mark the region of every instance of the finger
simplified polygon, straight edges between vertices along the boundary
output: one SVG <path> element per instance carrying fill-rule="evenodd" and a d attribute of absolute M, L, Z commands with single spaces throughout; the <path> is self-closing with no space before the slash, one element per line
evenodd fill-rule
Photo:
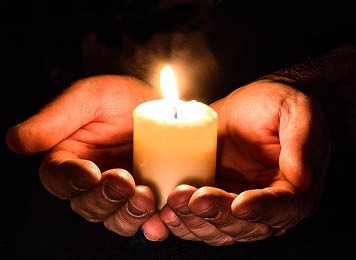
<path fill-rule="evenodd" d="M 30 154 L 42 152 L 47 150 L 72 133 L 77 129 L 86 124 L 95 116 L 95 107 L 99 104 L 93 92 L 85 85 L 88 81 L 83 80 L 75 83 L 36 114 L 26 120 L 20 124 L 8 130 L 6 141 L 7 140 L 8 147 L 15 152 L 23 154 Z"/>
<path fill-rule="evenodd" d="M 181 239 L 188 240 L 197 241 L 202 240 L 199 238 L 188 228 L 175 210 L 175 207 L 182 203 L 187 204 L 192 194 L 197 190 L 195 187 L 187 185 L 181 185 L 174 190 L 173 190 L 167 199 L 167 205 L 162 209 L 161 214 L 161 218 L 166 224 L 169 229 L 173 234 Z M 171 204 L 173 206 L 167 206 Z"/>
<path fill-rule="evenodd" d="M 39 176 L 43 185 L 50 193 L 59 198 L 64 199 L 69 199 L 78 194 L 90 189 L 100 182 L 101 174 L 100 169 L 92 162 L 88 160 L 78 159 L 73 153 L 62 151 L 51 153 L 43 160 L 39 170 Z"/>
<path fill-rule="evenodd" d="M 198 238 L 209 244 L 214 245 L 218 245 L 225 242 L 229 240 L 228 236 L 219 230 L 214 226 L 202 218 L 195 215 L 191 213 L 189 206 L 189 202 L 192 196 L 197 189 L 191 186 L 187 185 L 180 185 L 171 192 L 167 201 L 170 208 L 177 214 L 180 219 L 189 230 Z"/>
<path fill-rule="evenodd" d="M 173 234 L 178 237 L 184 240 L 199 241 L 200 239 L 196 237 L 180 219 L 176 213 L 166 205 L 162 209 L 160 213 L 160 217 L 165 224 L 172 233 Z"/>
<path fill-rule="evenodd" d="M 237 241 L 245 241 L 260 240 L 270 236 L 271 231 L 270 227 L 264 224 L 245 221 L 234 217 L 231 212 L 231 205 L 236 195 L 226 192 L 220 189 L 209 187 L 205 187 L 196 191 L 191 198 L 189 205 L 189 207 L 192 213 L 204 219 L 216 227 L 220 231 L 226 234 L 225 240 L 220 242 L 221 245 L 231 244 Z"/>
<path fill-rule="evenodd" d="M 136 105 L 142 102 L 156 97 L 156 93 L 141 81 L 129 77 L 119 76 L 104 75 L 102 76 L 95 76 L 80 80 L 75 82 L 55 99 L 37 113 L 20 124 L 8 130 L 6 140 L 8 147 L 13 151 L 22 154 L 32 154 L 42 152 L 48 150 L 83 126 L 90 122 L 95 120 L 102 121 L 105 116 L 115 114 L 118 116 L 130 114 Z M 110 106 L 117 104 L 119 106 Z M 128 122 L 120 122 L 125 124 Z"/>
<path fill-rule="evenodd" d="M 307 215 L 300 197 L 291 191 L 285 189 L 270 187 L 270 188 L 251 190 L 246 191 L 238 195 L 234 200 L 232 204 L 232 214 L 237 218 L 248 221 L 267 224 L 267 225 L 276 229 L 288 229 L 302 220 Z"/>
<path fill-rule="evenodd" d="M 147 220 L 154 214 L 156 206 L 153 191 L 146 186 L 136 186 L 135 192 L 133 196 L 121 207 L 116 211 L 109 216 L 104 222 L 105 227 L 110 230 L 120 235 L 125 236 L 131 236 L 135 234 L 139 229 L 143 223 Z"/>
<path fill-rule="evenodd" d="M 89 221 L 94 222 L 104 221 L 108 216 L 124 204 L 133 195 L 135 188 L 135 184 L 133 178 L 126 170 L 120 169 L 112 169 L 103 173 L 100 183 L 91 190 L 72 198 L 71 203 L 71 207 L 75 212 Z"/>
<path fill-rule="evenodd" d="M 166 239 L 169 235 L 169 231 L 167 227 L 162 221 L 158 212 L 157 212 L 147 220 L 142 226 L 142 230 L 146 238 L 151 241 L 161 241 Z"/>

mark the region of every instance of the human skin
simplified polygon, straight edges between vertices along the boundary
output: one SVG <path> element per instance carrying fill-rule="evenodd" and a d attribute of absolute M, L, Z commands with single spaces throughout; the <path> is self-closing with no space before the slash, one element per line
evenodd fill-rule
<path fill-rule="evenodd" d="M 260 240 L 275 235 L 281 235 L 317 210 L 323 191 L 324 179 L 330 155 L 330 138 L 326 115 L 316 98 L 323 100 L 323 95 L 334 87 L 353 85 L 356 71 L 356 49 L 352 46 L 346 46 L 318 59 L 287 68 L 240 87 L 222 99 L 210 104 L 219 114 L 219 135 L 216 180 L 216 187 L 195 187 L 182 184 L 171 192 L 166 206 L 159 212 L 155 209 L 155 200 L 152 190 L 148 186 L 137 185 L 131 174 L 132 166 L 132 111 L 140 103 L 159 97 L 146 83 L 130 77 L 106 75 L 92 77 L 76 81 L 54 100 L 34 115 L 8 130 L 6 141 L 8 146 L 13 152 L 26 155 L 42 153 L 44 158 L 39 171 L 39 176 L 43 186 L 57 198 L 69 200 L 74 211 L 88 221 L 101 222 L 110 230 L 124 236 L 133 236 L 140 228 L 150 241 L 163 240 L 171 233 L 182 239 L 202 241 L 212 245 L 224 245 L 239 242 Z"/>
<path fill-rule="evenodd" d="M 329 161 L 330 145 L 329 133 L 320 105 L 301 92 L 284 84 L 268 80 L 260 80 L 237 89 L 226 97 L 212 104 L 219 115 L 219 138 L 217 178 L 217 187 L 204 187 L 199 189 L 186 185 L 178 187 L 169 195 L 168 204 L 162 211 L 160 216 L 175 236 L 190 240 L 201 240 L 213 245 L 231 244 L 237 242 L 260 240 L 273 235 L 280 235 L 304 219 L 311 216 L 318 207 L 322 192 L 324 175 Z"/>
<path fill-rule="evenodd" d="M 203 187 L 199 189 L 185 185 L 177 187 L 171 194 L 165 208 L 160 212 L 156 211 L 154 194 L 148 186 L 136 185 L 131 173 L 132 167 L 132 110 L 140 103 L 157 97 L 153 90 L 141 81 L 129 77 L 105 75 L 79 80 L 70 86 L 64 93 L 33 116 L 8 131 L 7 140 L 8 147 L 15 152 L 28 155 L 38 153 L 45 154 L 39 173 L 40 180 L 48 191 L 58 198 L 70 200 L 72 209 L 88 221 L 101 222 L 110 230 L 124 236 L 133 236 L 141 227 L 148 240 L 164 240 L 170 232 L 183 239 L 200 240 L 212 245 L 222 245 L 242 241 L 257 240 L 283 233 L 289 228 L 314 212 L 320 198 L 323 177 L 319 176 L 324 170 L 327 160 L 328 145 L 326 131 L 322 126 L 324 122 L 319 122 L 319 108 L 301 92 L 284 84 L 267 80 L 257 81 L 238 89 L 223 99 L 212 104 L 219 114 L 219 141 L 217 167 L 217 187 Z"/>

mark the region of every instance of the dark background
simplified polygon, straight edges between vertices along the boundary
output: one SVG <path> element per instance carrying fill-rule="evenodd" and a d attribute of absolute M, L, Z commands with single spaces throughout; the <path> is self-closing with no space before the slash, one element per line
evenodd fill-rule
<path fill-rule="evenodd" d="M 212 247 L 201 243 L 178 240 L 172 237 L 162 242 L 149 242 L 139 233 L 131 238 L 123 238 L 107 230 L 100 224 L 89 223 L 71 211 L 68 201 L 62 201 L 48 194 L 40 184 L 37 173 L 41 160 L 41 155 L 25 157 L 11 153 L 5 145 L 6 130 L 32 114 L 54 97 L 71 82 L 82 77 L 99 74 L 129 74 L 149 82 L 151 59 L 176 59 L 188 60 L 195 72 L 194 84 L 204 89 L 204 97 L 193 91 L 189 97 L 200 98 L 210 102 L 222 97 L 237 87 L 265 74 L 320 55 L 344 43 L 355 39 L 355 22 L 350 1 L 336 1 L 328 3 L 314 3 L 310 1 L 295 1 L 281 4 L 272 2 L 261 3 L 257 1 L 176 1 L 166 1 L 166 5 L 160 5 L 155 1 L 49 1 L 2 1 L 1 6 L 1 135 L 3 139 L 1 146 L 2 169 L 1 173 L 1 196 L 0 259 L 132 259 L 136 258 L 162 259 L 314 259 L 324 257 L 335 259 L 350 259 L 354 254 L 355 235 L 354 188 L 355 172 L 354 168 L 355 140 L 350 140 L 348 121 L 354 121 L 355 112 L 345 116 L 345 96 L 330 94 L 328 109 L 337 118 L 332 118 L 333 154 L 326 180 L 325 193 L 320 209 L 313 217 L 302 222 L 281 237 L 274 237 L 261 242 L 244 243 L 226 247 Z"/>

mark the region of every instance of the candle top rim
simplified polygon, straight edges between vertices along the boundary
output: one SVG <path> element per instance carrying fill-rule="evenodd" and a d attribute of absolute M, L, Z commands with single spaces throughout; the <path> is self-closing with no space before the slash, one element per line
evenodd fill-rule
<path fill-rule="evenodd" d="M 190 125 L 193 126 L 207 123 L 212 122 L 217 120 L 218 115 L 216 111 L 211 107 L 203 103 L 199 102 L 195 100 L 187 101 L 179 100 L 175 105 L 165 99 L 158 99 L 145 102 L 140 104 L 134 109 L 133 114 L 134 118 L 140 114 L 140 117 L 151 121 L 155 121 L 163 124 L 180 125 L 184 124 L 186 126 Z M 174 109 L 176 109 L 178 114 L 177 118 L 173 117 Z"/>

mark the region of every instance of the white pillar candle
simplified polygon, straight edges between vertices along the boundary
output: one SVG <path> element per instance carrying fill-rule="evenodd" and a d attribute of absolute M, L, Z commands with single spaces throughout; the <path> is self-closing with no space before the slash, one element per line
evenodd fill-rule
<path fill-rule="evenodd" d="M 136 183 L 150 186 L 153 190 L 157 199 L 157 206 L 159 210 L 165 205 L 169 194 L 175 187 L 181 184 L 189 184 L 197 187 L 208 186 L 213 186 L 215 182 L 217 138 L 218 121 L 216 111 L 210 107 L 200 102 L 194 100 L 190 101 L 185 101 L 179 100 L 174 86 L 175 84 L 173 73 L 169 68 L 161 71 L 161 87 L 163 92 L 172 93 L 167 90 L 168 85 L 173 85 L 173 94 L 168 98 L 150 101 L 137 106 L 133 112 L 134 126 L 133 151 L 133 160 L 134 166 L 133 173 Z M 163 93 L 166 97 L 168 93 Z"/>

